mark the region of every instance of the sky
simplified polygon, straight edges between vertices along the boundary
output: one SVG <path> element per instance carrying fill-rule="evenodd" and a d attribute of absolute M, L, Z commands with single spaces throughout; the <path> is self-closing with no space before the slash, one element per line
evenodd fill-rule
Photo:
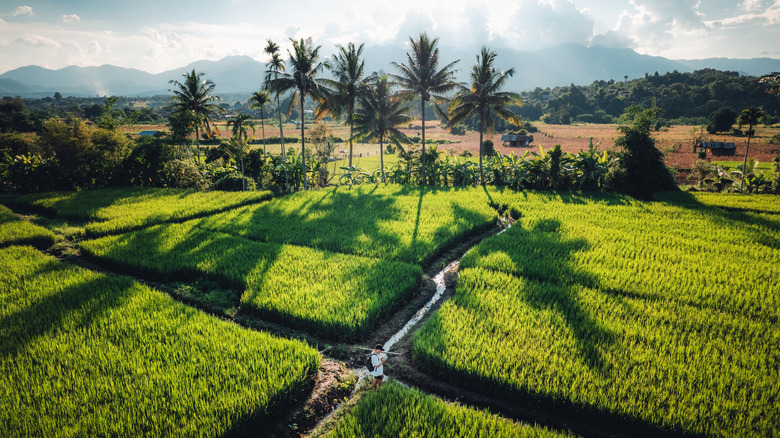
<path fill-rule="evenodd" d="M 268 59 L 262 52 L 267 39 L 271 38 L 281 45 L 284 54 L 291 38 L 313 38 L 323 54 L 333 53 L 336 45 L 351 42 L 365 43 L 367 51 L 373 45 L 408 47 L 409 37 L 424 31 L 437 38 L 443 53 L 447 47 L 473 48 L 474 54 L 483 44 L 497 51 L 503 48 L 534 50 L 570 43 L 634 49 L 637 53 L 676 59 L 780 57 L 780 0 L 516 0 L 479 2 L 455 0 L 396 0 L 381 2 L 350 0 L 213 1 L 189 0 L 158 1 L 140 0 L 23 0 L 19 3 L 6 0 L 0 4 L 0 73 L 26 65 L 58 69 L 71 65 L 86 66 L 109 64 L 157 73 L 186 65 L 200 59 L 217 60 L 230 55 L 248 55 L 260 61 Z"/>

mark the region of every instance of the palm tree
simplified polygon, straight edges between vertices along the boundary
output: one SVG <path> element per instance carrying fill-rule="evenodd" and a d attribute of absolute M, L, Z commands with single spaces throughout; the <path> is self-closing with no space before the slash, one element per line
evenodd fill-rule
<path fill-rule="evenodd" d="M 249 100 L 251 108 L 260 110 L 261 129 L 262 133 L 263 147 L 264 157 L 266 154 L 266 147 L 264 131 L 264 120 L 263 107 L 266 103 L 270 102 L 270 98 L 267 92 L 262 90 L 253 93 Z"/>
<path fill-rule="evenodd" d="M 350 127 L 349 144 L 349 166 L 352 167 L 353 143 L 353 117 L 356 99 L 360 93 L 361 86 L 363 83 L 364 61 L 360 59 L 365 44 L 361 44 L 356 48 L 354 43 L 350 42 L 346 48 L 337 44 L 338 53 L 333 55 L 331 67 L 335 80 L 324 80 L 323 82 L 331 89 L 317 112 L 317 118 L 321 117 L 326 113 L 331 113 L 336 118 L 340 118 L 344 110 Z"/>
<path fill-rule="evenodd" d="M 419 96 L 421 100 L 422 126 L 422 165 L 423 181 L 425 181 L 425 108 L 426 102 L 432 99 L 441 101 L 442 97 L 433 93 L 445 93 L 456 88 L 457 84 L 454 80 L 453 65 L 459 61 L 455 61 L 438 70 L 439 56 L 439 51 L 436 47 L 439 38 L 429 39 L 427 33 L 421 33 L 417 41 L 410 37 L 410 42 L 412 46 L 412 53 L 407 53 L 408 65 L 392 62 L 401 74 L 392 76 L 401 85 L 403 94 L 407 96 Z"/>
<path fill-rule="evenodd" d="M 499 72 L 495 70 L 494 63 L 497 54 L 483 46 L 480 55 L 477 56 L 477 64 L 472 67 L 470 87 L 461 85 L 450 105 L 450 119 L 447 125 L 450 129 L 473 114 L 477 114 L 480 120 L 479 153 L 480 181 L 484 185 L 483 162 L 483 136 L 485 132 L 492 133 L 494 128 L 493 114 L 516 125 L 521 123 L 520 117 L 508 108 L 513 104 L 522 104 L 520 95 L 513 92 L 504 92 L 500 91 L 505 84 L 506 80 L 514 74 L 514 69 Z"/>
<path fill-rule="evenodd" d="M 382 173 L 382 181 L 385 181 L 385 173 L 383 159 L 383 144 L 386 139 L 400 146 L 400 141 L 410 142 L 404 133 L 397 129 L 398 126 L 409 123 L 412 119 L 407 113 L 410 108 L 399 94 L 391 94 L 392 85 L 387 74 L 374 74 L 369 79 L 361 91 L 358 98 L 359 104 L 356 109 L 353 117 L 355 125 L 355 136 L 365 141 L 378 141 L 380 152 L 380 165 Z"/>
<path fill-rule="evenodd" d="M 747 134 L 748 138 L 742 170 L 742 175 L 740 187 L 740 191 L 743 191 L 745 174 L 748 172 L 746 167 L 750 143 L 751 138 L 754 134 L 753 127 L 758 124 L 758 121 L 765 113 L 762 107 L 752 106 L 742 111 L 738 118 L 739 126 L 748 125 Z"/>
<path fill-rule="evenodd" d="M 299 41 L 291 39 L 293 46 L 293 52 L 288 51 L 290 56 L 289 61 L 292 68 L 292 73 L 283 72 L 276 78 L 267 83 L 268 89 L 277 93 L 283 93 L 289 90 L 294 90 L 288 109 L 288 115 L 296 103 L 300 103 L 301 131 L 301 163 L 304 189 L 308 188 L 306 176 L 304 104 L 305 99 L 307 96 L 320 101 L 323 96 L 323 88 L 321 84 L 321 79 L 315 78 L 328 63 L 319 61 L 319 51 L 321 46 L 313 47 L 313 41 L 310 37 Z"/>
<path fill-rule="evenodd" d="M 273 79 L 277 79 L 279 74 L 284 72 L 285 68 L 284 63 L 279 53 L 279 46 L 270 39 L 268 39 L 264 52 L 272 57 L 267 64 L 268 69 L 266 73 L 264 88 L 265 91 L 269 82 Z M 279 114 L 280 141 L 281 149 L 281 154 L 283 158 L 286 156 L 284 141 L 282 117 L 280 102 L 280 93 L 276 93 L 275 97 Z"/>
<path fill-rule="evenodd" d="M 167 107 L 177 113 L 187 114 L 194 122 L 198 155 L 200 155 L 199 139 L 201 126 L 209 136 L 213 133 L 219 134 L 210 117 L 214 114 L 224 112 L 215 102 L 221 99 L 217 96 L 211 95 L 216 85 L 210 80 L 202 80 L 203 73 L 197 73 L 194 69 L 189 73 L 183 73 L 185 80 L 181 82 L 172 79 L 168 82 L 176 87 L 170 91 L 174 95 L 170 98 L 171 104 Z"/>
<path fill-rule="evenodd" d="M 229 130 L 232 126 L 232 135 L 238 154 L 240 158 L 242 179 L 242 191 L 246 190 L 245 186 L 244 167 L 244 149 L 247 143 L 247 128 L 251 128 L 254 135 L 255 129 L 250 116 L 246 114 L 238 114 L 233 119 L 228 121 L 227 126 Z"/>
<path fill-rule="evenodd" d="M 268 69 L 265 77 L 264 90 L 268 88 L 269 82 L 273 79 L 278 79 L 278 75 L 285 71 L 285 65 L 279 53 L 279 46 L 270 39 L 268 39 L 264 52 L 272 57 L 267 64 Z M 280 93 L 277 92 L 275 96 L 279 118 L 280 140 L 281 156 L 284 163 L 286 159 L 286 153 L 280 99 Z M 285 173 L 285 191 L 289 193 L 289 180 L 286 162 L 284 167 Z"/>

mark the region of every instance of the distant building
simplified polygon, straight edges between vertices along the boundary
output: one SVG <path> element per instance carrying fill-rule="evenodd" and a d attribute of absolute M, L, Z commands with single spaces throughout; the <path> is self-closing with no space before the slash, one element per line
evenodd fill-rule
<path fill-rule="evenodd" d="M 164 134 L 160 131 L 154 130 L 144 130 L 146 131 L 142 131 L 137 134 L 139 136 L 151 136 L 157 138 L 164 136 L 162 135 Z"/>
<path fill-rule="evenodd" d="M 505 134 L 501 136 L 501 140 L 504 146 L 515 147 L 528 147 L 530 144 L 530 140 L 529 136 L 525 135 L 513 134 Z"/>
<path fill-rule="evenodd" d="M 735 155 L 736 149 L 735 143 L 727 142 L 702 142 L 701 145 L 702 150 L 709 149 L 712 154 L 717 156 L 722 155 Z"/>

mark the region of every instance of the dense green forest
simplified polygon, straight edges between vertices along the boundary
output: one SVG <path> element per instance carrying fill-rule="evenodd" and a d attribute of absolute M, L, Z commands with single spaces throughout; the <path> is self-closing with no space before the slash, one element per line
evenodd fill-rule
<path fill-rule="evenodd" d="M 661 75 L 656 72 L 639 79 L 624 82 L 608 81 L 597 81 L 587 86 L 571 85 L 549 89 L 536 88 L 533 92 L 523 93 L 524 105 L 518 112 L 525 118 L 531 120 L 541 119 L 548 123 L 567 124 L 575 121 L 598 123 L 609 123 L 622 114 L 627 107 L 634 105 L 652 107 L 654 103 L 663 110 L 663 116 L 676 124 L 706 124 L 709 114 L 725 106 L 738 111 L 750 105 L 761 106 L 772 117 L 780 116 L 780 98 L 765 92 L 767 85 L 760 83 L 756 77 L 740 75 L 736 72 L 726 72 L 710 69 L 704 69 L 689 73 L 673 72 Z"/>

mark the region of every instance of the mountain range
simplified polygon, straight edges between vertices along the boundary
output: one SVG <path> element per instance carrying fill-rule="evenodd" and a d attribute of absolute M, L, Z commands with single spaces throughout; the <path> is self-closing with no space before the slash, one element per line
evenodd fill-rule
<path fill-rule="evenodd" d="M 741 59 L 715 58 L 692 60 L 676 60 L 639 54 L 633 50 L 571 44 L 536 51 L 498 50 L 497 65 L 499 69 L 515 68 L 515 74 L 507 84 L 509 90 L 522 91 L 573 84 L 585 85 L 597 80 L 622 80 L 626 77 L 633 79 L 657 72 L 661 74 L 672 71 L 689 72 L 705 68 L 734 71 L 744 75 L 758 76 L 780 70 L 780 60 L 768 58 Z M 194 70 L 206 73 L 205 77 L 214 81 L 216 93 L 248 93 L 261 87 L 266 67 L 265 62 L 256 60 L 248 56 L 229 56 L 217 61 L 200 60 L 183 67 L 155 74 L 139 70 L 108 65 L 87 67 L 71 66 L 56 70 L 35 66 L 26 66 L 0 74 L 0 96 L 43 97 L 58 92 L 66 96 L 102 96 L 106 95 L 147 96 L 169 93 L 169 80 L 182 78 L 182 74 Z M 406 49 L 388 46 L 373 46 L 364 48 L 366 72 L 379 71 L 396 72 L 391 62 L 406 62 Z M 471 65 L 476 61 L 476 53 L 470 53 L 458 48 L 441 47 L 440 65 L 460 59 L 456 66 L 458 80 L 467 81 Z"/>

